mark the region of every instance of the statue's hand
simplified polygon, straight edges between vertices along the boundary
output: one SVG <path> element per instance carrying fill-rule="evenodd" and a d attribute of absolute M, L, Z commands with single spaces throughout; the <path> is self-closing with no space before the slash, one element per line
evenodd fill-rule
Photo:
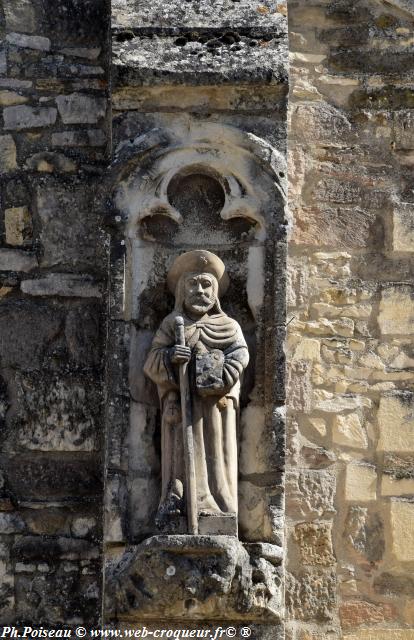
<path fill-rule="evenodd" d="M 170 359 L 172 363 L 177 364 L 183 364 L 188 363 L 191 357 L 191 350 L 188 346 L 176 345 L 170 349 Z"/>

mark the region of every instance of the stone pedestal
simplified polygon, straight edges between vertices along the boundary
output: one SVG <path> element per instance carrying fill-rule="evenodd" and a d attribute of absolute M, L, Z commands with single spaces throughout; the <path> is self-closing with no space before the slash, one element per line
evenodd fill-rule
<path fill-rule="evenodd" d="M 277 623 L 283 615 L 282 599 L 281 548 L 270 544 L 243 544 L 231 535 L 203 536 L 175 535 L 151 537 L 139 545 L 129 548 L 117 565 L 108 568 L 106 592 L 107 622 L 126 622 L 131 623 L 149 620 L 251 620 Z"/>

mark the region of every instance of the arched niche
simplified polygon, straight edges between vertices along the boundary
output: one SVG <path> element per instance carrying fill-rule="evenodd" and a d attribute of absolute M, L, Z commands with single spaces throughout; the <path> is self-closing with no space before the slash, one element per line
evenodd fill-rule
<path fill-rule="evenodd" d="M 284 156 L 261 139 L 230 127 L 198 121 L 196 125 L 154 130 L 119 146 L 113 163 L 102 185 L 102 201 L 111 235 L 111 277 L 109 297 L 110 314 L 108 339 L 107 483 L 106 541 L 112 543 L 135 544 L 156 533 L 154 517 L 159 497 L 160 479 L 158 403 L 153 385 L 143 376 L 143 364 L 154 333 L 163 317 L 172 309 L 173 301 L 166 287 L 166 272 L 176 256 L 191 249 L 204 248 L 217 253 L 226 264 L 231 284 L 222 304 L 226 311 L 240 323 L 249 345 L 251 362 L 245 376 L 241 400 L 241 424 L 239 440 L 239 536 L 241 541 L 282 544 L 284 421 L 285 250 L 286 242 L 286 169 Z"/>

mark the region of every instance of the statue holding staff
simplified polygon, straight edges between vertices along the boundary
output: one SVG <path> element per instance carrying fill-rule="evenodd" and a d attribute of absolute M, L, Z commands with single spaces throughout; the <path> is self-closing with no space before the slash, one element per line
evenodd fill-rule
<path fill-rule="evenodd" d="M 162 490 L 157 519 L 160 525 L 168 526 L 168 520 L 184 514 L 190 501 L 188 495 L 188 442 L 185 427 L 190 435 L 195 476 L 196 516 L 224 516 L 237 514 L 237 426 L 239 410 L 240 380 L 249 360 L 248 350 L 239 324 L 222 311 L 219 298 L 229 284 L 223 261 L 207 250 L 197 250 L 182 254 L 174 262 L 167 276 L 168 286 L 175 296 L 175 308 L 163 321 L 154 338 L 144 369 L 146 375 L 157 385 L 162 414 L 161 435 Z M 187 406 L 182 392 L 184 384 L 188 386 Z M 181 336 L 178 340 L 177 329 Z"/>

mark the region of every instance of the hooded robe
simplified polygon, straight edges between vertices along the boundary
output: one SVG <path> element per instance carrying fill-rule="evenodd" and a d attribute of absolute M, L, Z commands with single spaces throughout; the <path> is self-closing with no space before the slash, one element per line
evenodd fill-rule
<path fill-rule="evenodd" d="M 176 344 L 175 331 L 175 319 L 179 314 L 184 320 L 185 344 L 191 348 L 192 354 L 188 369 L 190 381 L 198 512 L 204 514 L 237 513 L 237 422 L 239 410 L 240 378 L 249 361 L 248 349 L 239 324 L 222 311 L 218 298 L 218 281 L 213 277 L 213 284 L 216 302 L 210 311 L 196 320 L 186 316 L 184 305 L 184 274 L 177 285 L 175 309 L 163 321 L 154 338 L 144 369 L 145 374 L 157 385 L 162 413 L 161 436 L 162 462 L 162 490 L 160 511 L 168 511 L 173 503 L 178 504 L 185 494 L 185 468 L 180 411 L 179 367 L 170 361 L 170 350 Z M 216 381 L 215 388 L 210 390 L 207 395 L 201 395 L 197 388 L 195 360 L 208 354 L 204 362 L 209 362 L 208 355 L 221 360 L 220 374 L 222 379 L 217 386 L 217 369 L 211 372 Z M 171 411 L 175 402 L 178 420 L 171 419 Z"/>

